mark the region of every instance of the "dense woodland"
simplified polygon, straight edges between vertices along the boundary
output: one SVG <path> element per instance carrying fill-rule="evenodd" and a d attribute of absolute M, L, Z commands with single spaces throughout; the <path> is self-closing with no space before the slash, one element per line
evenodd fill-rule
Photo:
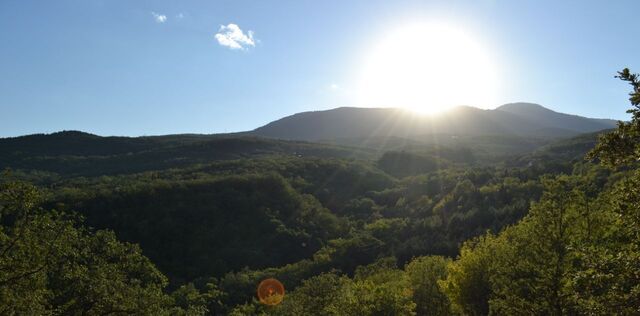
<path fill-rule="evenodd" d="M 618 77 L 632 85 L 630 121 L 620 123 L 615 130 L 552 141 L 532 152 L 506 151 L 504 139 L 493 138 L 484 149 L 495 152 L 496 143 L 503 147 L 499 155 L 486 155 L 474 148 L 430 145 L 378 149 L 264 139 L 255 137 L 188 135 L 159 138 L 103 138 L 75 131 L 0 140 L 0 166 L 7 168 L 0 178 L 0 315 L 12 315 L 508 315 L 640 315 L 640 170 L 640 78 L 625 69 Z M 279 279 L 288 290 L 283 303 L 275 307 L 260 305 L 255 296 L 257 283 L 270 276 Z"/>

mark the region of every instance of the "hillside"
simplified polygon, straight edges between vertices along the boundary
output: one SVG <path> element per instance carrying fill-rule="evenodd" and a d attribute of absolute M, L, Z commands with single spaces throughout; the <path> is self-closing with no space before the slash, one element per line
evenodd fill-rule
<path fill-rule="evenodd" d="M 192 134 L 145 137 L 104 137 L 77 131 L 65 131 L 51 134 L 42 134 L 0 139 L 0 170 L 7 169 L 36 170 L 56 173 L 65 176 L 93 176 L 130 173 L 181 167 L 213 161 L 277 155 L 294 156 L 300 157 L 305 156 L 328 158 L 368 157 L 370 154 L 362 150 L 342 146 L 310 143 L 299 141 L 287 141 L 244 136 L 216 135 L 198 135 Z"/>
<path fill-rule="evenodd" d="M 435 116 L 425 116 L 404 110 L 392 108 L 354 108 L 346 107 L 323 111 L 304 112 L 283 118 L 253 130 L 250 134 L 257 136 L 284 139 L 340 142 L 341 139 L 359 139 L 363 141 L 378 138 L 401 137 L 424 141 L 428 141 L 437 135 L 476 136 L 494 135 L 543 138 L 556 138 L 569 137 L 588 132 L 592 132 L 615 127 L 615 121 L 604 119 L 594 119 L 554 112 L 539 105 L 527 103 L 513 103 L 501 106 L 494 110 L 484 110 L 472 107 L 460 106 Z"/>
<path fill-rule="evenodd" d="M 599 119 L 587 118 L 580 116 L 561 113 L 556 112 L 537 104 L 527 103 L 510 103 L 498 107 L 496 110 L 512 113 L 536 122 L 551 129 L 556 128 L 562 128 L 581 133 L 585 133 L 603 130 L 616 127 L 617 121 L 608 119 Z"/>

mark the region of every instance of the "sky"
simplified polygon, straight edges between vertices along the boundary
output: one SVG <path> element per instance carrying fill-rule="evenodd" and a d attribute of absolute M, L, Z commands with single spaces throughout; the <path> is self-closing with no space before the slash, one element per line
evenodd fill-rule
<path fill-rule="evenodd" d="M 54 1 L 0 0 L 0 137 L 68 130 L 79 130 L 96 134 L 132 136 L 186 133 L 220 133 L 250 130 L 282 117 L 303 111 L 322 110 L 345 106 L 368 106 L 359 102 L 364 63 L 386 38 L 411 24 L 434 21 L 461 30 L 481 46 L 492 61 L 491 71 L 498 78 L 490 87 L 496 91 L 492 108 L 505 103 L 522 101 L 538 103 L 555 111 L 599 118 L 627 119 L 629 86 L 614 78 L 615 72 L 625 67 L 640 73 L 640 29 L 637 24 L 640 1 L 544 1 L 490 0 L 463 1 L 289 0 L 210 0 L 204 1 L 58 0 Z M 448 85 L 463 92 L 483 82 L 482 76 L 463 76 Z M 422 41 L 419 33 L 398 45 L 411 52 Z"/>

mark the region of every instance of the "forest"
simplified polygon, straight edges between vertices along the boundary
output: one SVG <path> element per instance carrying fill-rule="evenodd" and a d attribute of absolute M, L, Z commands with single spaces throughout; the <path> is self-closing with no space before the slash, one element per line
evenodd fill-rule
<path fill-rule="evenodd" d="M 503 152 L 491 156 L 471 148 L 442 145 L 385 148 L 381 149 L 269 139 L 242 135 L 227 137 L 200 135 L 134 139 L 98 138 L 78 131 L 0 140 L 0 167 L 6 168 L 0 177 L 0 315 L 587 315 L 640 315 L 640 77 L 624 68 L 617 77 L 631 86 L 629 118 L 614 129 L 550 142 L 534 152 Z M 277 306 L 262 305 L 256 297 L 256 286 L 266 278 L 277 278 L 286 288 L 285 300 Z"/>

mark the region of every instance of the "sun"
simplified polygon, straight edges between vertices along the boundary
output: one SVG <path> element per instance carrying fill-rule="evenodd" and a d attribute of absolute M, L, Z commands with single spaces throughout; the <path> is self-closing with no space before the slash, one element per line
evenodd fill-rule
<path fill-rule="evenodd" d="M 424 113 L 435 113 L 456 105 L 470 105 L 483 108 L 494 106 L 498 87 L 496 67 L 489 53 L 475 37 L 461 29 L 450 25 L 438 23 L 416 23 L 395 29 L 382 38 L 365 60 L 358 86 L 357 102 L 359 106 L 374 107 L 401 107 Z"/>

